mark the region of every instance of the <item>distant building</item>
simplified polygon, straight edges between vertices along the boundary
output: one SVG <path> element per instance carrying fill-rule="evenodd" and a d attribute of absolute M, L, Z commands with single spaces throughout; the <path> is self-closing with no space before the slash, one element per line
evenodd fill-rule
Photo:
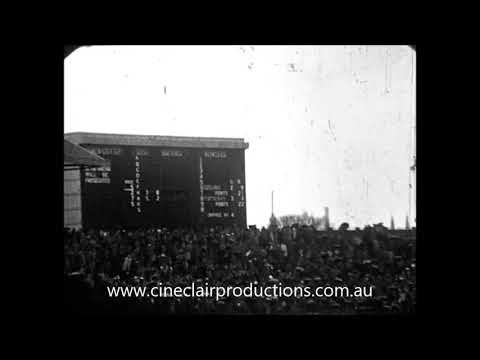
<path fill-rule="evenodd" d="M 326 207 L 324 208 L 325 212 L 324 218 L 325 220 L 324 225 L 325 223 L 325 229 L 328 229 L 330 226 L 329 213 L 329 209 L 330 208 Z"/>
<path fill-rule="evenodd" d="M 406 223 L 405 228 L 408 230 L 410 230 L 409 216 L 407 214 L 406 219 Z"/>

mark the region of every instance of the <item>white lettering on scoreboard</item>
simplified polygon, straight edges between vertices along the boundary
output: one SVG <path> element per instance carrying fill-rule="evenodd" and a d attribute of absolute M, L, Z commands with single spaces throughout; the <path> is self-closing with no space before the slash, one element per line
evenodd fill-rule
<path fill-rule="evenodd" d="M 104 184 L 110 184 L 110 179 L 104 178 L 88 178 L 84 181 L 87 183 Z"/>
<path fill-rule="evenodd" d="M 140 176 L 141 178 L 140 171 L 140 162 L 139 155 L 135 155 L 135 185 L 136 199 L 136 203 L 134 204 L 138 213 L 141 213 L 141 207 L 140 186 Z"/>
<path fill-rule="evenodd" d="M 215 206 L 220 207 L 228 207 L 229 205 L 229 203 L 227 202 L 215 202 Z"/>
<path fill-rule="evenodd" d="M 135 203 L 134 198 L 135 197 L 134 192 L 134 180 L 127 179 L 129 180 L 124 180 L 124 184 L 127 185 L 128 185 L 128 187 L 123 189 L 125 191 L 130 193 L 130 207 L 135 207 Z"/>
<path fill-rule="evenodd" d="M 119 155 L 121 154 L 121 150 L 120 148 L 116 148 L 98 147 L 87 147 L 87 149 L 93 152 L 98 155 Z"/>
<path fill-rule="evenodd" d="M 200 156 L 200 163 L 199 161 L 200 171 L 200 176 L 199 174 L 200 182 L 200 212 L 203 213 L 205 209 L 204 206 L 204 189 L 205 187 L 203 183 L 203 168 L 202 159 Z"/>
<path fill-rule="evenodd" d="M 212 202 L 219 201 L 225 201 L 227 198 L 223 196 L 203 196 L 203 200 L 206 201 L 214 201 Z"/>
<path fill-rule="evenodd" d="M 100 167 L 87 170 L 84 174 L 85 174 L 85 181 L 86 183 L 97 184 L 110 184 L 110 173 L 111 169 L 108 165 L 107 167 Z"/>
<path fill-rule="evenodd" d="M 204 154 L 205 157 L 210 158 L 226 158 L 227 156 L 226 152 L 222 151 L 205 151 Z"/>
<path fill-rule="evenodd" d="M 219 185 L 203 185 L 203 171 L 201 172 L 202 176 L 202 186 L 201 190 L 220 190 L 221 188 L 221 186 Z M 200 163 L 202 163 L 201 161 Z"/>
<path fill-rule="evenodd" d="M 213 217 L 218 218 L 222 218 L 222 213 L 207 213 L 207 217 L 211 218 Z"/>
<path fill-rule="evenodd" d="M 149 150 L 145 149 L 136 149 L 135 151 L 135 155 L 138 156 L 148 156 L 150 155 Z"/>
<path fill-rule="evenodd" d="M 205 211 L 207 218 L 236 218 L 236 212 L 245 207 L 245 201 L 244 186 L 241 179 L 230 179 L 222 185 L 218 184 L 203 184 L 203 173 L 202 171 L 201 192 L 200 200 L 203 208 Z"/>
<path fill-rule="evenodd" d="M 161 153 L 162 157 L 183 157 L 183 152 L 179 150 L 162 150 Z"/>

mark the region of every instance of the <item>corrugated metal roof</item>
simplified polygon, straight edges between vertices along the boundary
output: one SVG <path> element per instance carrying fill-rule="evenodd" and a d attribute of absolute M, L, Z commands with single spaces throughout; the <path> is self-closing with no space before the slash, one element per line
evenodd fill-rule
<path fill-rule="evenodd" d="M 102 166 L 109 166 L 110 162 L 78 145 L 75 144 L 64 138 L 64 166 L 66 165 L 73 166 L 71 165 Z"/>
<path fill-rule="evenodd" d="M 223 138 L 201 137 L 188 137 L 148 135 L 135 135 L 115 134 L 76 132 L 65 134 L 65 138 L 74 143 L 79 144 L 108 145 L 150 146 L 180 147 L 189 148 L 210 148 L 233 149 L 247 149 L 249 144 L 245 142 L 243 138 Z"/>

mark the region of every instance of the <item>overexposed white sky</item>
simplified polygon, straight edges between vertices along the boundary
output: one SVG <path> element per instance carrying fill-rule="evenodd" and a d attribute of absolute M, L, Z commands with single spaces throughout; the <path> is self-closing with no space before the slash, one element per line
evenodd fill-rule
<path fill-rule="evenodd" d="M 352 227 L 381 222 L 388 226 L 393 215 L 397 229 L 404 227 L 409 201 L 408 181 L 413 152 L 413 129 L 415 118 L 416 57 L 414 51 L 407 46 L 93 46 L 77 50 L 65 59 L 65 133 L 74 131 L 156 135 L 222 137 L 243 137 L 251 146 L 246 151 L 247 224 L 266 225 L 271 214 L 271 190 L 275 192 L 274 210 L 276 216 L 306 211 L 317 216 L 323 216 L 325 206 L 329 206 L 331 223 L 337 225 L 346 220 Z M 409 224 L 414 225 L 415 200 L 412 195 L 412 216 Z"/>

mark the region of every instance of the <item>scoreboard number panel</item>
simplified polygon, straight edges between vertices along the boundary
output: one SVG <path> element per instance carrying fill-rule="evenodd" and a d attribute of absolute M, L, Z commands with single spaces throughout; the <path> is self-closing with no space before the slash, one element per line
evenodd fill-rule
<path fill-rule="evenodd" d="M 204 216 L 207 221 L 212 221 L 220 219 L 233 222 L 240 218 L 245 218 L 245 212 L 243 208 L 245 207 L 245 198 L 243 180 L 242 174 L 231 166 L 235 161 L 230 151 L 216 151 L 206 150 L 201 153 L 199 161 L 200 162 L 201 210 Z"/>

